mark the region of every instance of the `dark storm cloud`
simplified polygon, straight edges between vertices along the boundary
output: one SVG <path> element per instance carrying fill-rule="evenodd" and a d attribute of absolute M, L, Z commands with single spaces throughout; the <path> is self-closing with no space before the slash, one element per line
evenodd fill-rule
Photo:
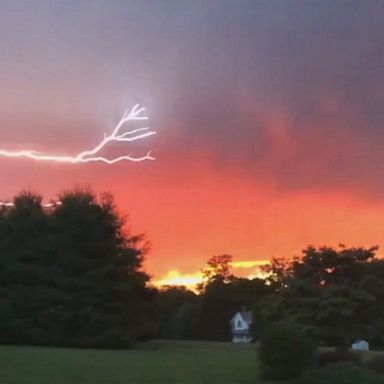
<path fill-rule="evenodd" d="M 122 1 L 59 1 L 38 0 L 16 2 L 4 0 L 0 17 L 1 47 L 0 73 L 2 108 L 2 119 L 20 121 L 20 104 L 24 109 L 24 116 L 51 122 L 59 131 L 70 114 L 72 127 L 78 115 L 81 138 L 93 130 L 104 130 L 126 105 L 138 101 L 148 105 L 159 133 L 157 145 L 161 156 L 180 159 L 206 153 L 221 167 L 237 165 L 257 181 L 261 176 L 272 179 L 282 188 L 330 187 L 343 185 L 349 188 L 361 180 L 373 188 L 381 189 L 381 146 L 384 142 L 382 105 L 384 92 L 384 5 L 383 1 L 300 0 Z M 14 127 L 15 134 L 32 143 L 36 136 L 44 137 L 44 124 L 37 124 L 28 136 L 21 123 Z"/>
<path fill-rule="evenodd" d="M 259 1 L 255 2 L 227 2 L 216 10 L 222 16 L 211 19 L 202 40 L 210 43 L 199 45 L 193 53 L 189 66 L 182 68 L 187 84 L 179 89 L 186 101 L 179 110 L 188 145 L 207 146 L 212 149 L 218 163 L 238 162 L 257 179 L 261 175 L 274 179 L 282 188 L 339 187 L 352 188 L 360 183 L 375 189 L 382 189 L 380 164 L 383 160 L 381 146 L 384 142 L 383 118 L 384 86 L 384 4 L 380 1 Z M 279 143 L 276 150 L 276 122 L 275 116 L 282 114 L 285 146 Z M 194 72 L 188 69 L 203 59 L 205 65 Z M 230 21 L 225 18 L 232 14 Z"/>

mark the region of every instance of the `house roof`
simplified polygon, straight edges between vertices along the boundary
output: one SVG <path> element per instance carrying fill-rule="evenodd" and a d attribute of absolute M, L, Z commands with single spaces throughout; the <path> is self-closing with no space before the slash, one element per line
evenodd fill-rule
<path fill-rule="evenodd" d="M 242 312 L 237 312 L 232 318 L 230 322 L 232 324 L 234 320 L 237 315 L 240 315 L 243 321 L 249 323 L 249 324 L 252 323 L 252 312 L 250 311 L 240 311 Z"/>
<path fill-rule="evenodd" d="M 242 315 L 243 320 L 249 323 L 251 323 L 253 319 L 252 312 L 250 311 L 244 311 L 240 312 L 241 317 Z"/>

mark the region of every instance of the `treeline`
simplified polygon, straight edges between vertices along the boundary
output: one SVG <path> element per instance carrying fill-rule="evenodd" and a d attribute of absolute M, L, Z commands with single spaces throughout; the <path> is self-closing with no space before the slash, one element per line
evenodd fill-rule
<path fill-rule="evenodd" d="M 273 291 L 260 304 L 258 310 L 265 322 L 270 322 L 281 319 L 301 325 L 310 334 L 323 344 L 344 347 L 350 346 L 353 341 L 360 340 L 367 340 L 374 347 L 382 348 L 384 344 L 384 260 L 375 256 L 379 247 L 363 248 L 350 248 L 340 245 L 338 250 L 328 247 L 315 248 L 311 246 L 304 250 L 302 256 L 287 262 L 283 260 L 275 260 L 266 268 L 271 275 L 269 281 Z"/>
<path fill-rule="evenodd" d="M 250 280 L 233 277 L 228 271 L 230 259 L 225 255 L 210 259 L 208 265 L 208 277 L 200 295 L 196 296 L 182 288 L 169 288 L 160 293 L 158 299 L 168 316 L 162 335 L 164 337 L 189 338 L 200 338 L 210 340 L 230 340 L 229 318 L 243 306 L 253 310 L 254 324 L 254 340 L 258 340 L 268 326 L 281 321 L 297 325 L 321 344 L 344 348 L 350 346 L 353 341 L 363 339 L 369 341 L 370 345 L 377 348 L 384 348 L 384 260 L 376 257 L 377 247 L 365 248 L 350 248 L 340 245 L 337 249 L 326 247 L 307 247 L 300 257 L 288 259 L 273 259 L 270 264 L 263 268 L 267 278 Z"/>
<path fill-rule="evenodd" d="M 252 309 L 254 304 L 257 303 L 265 296 L 268 289 L 263 280 L 257 279 L 251 280 L 240 278 L 235 278 L 230 282 L 223 282 L 219 280 L 213 282 L 206 286 L 204 292 L 198 295 L 191 292 L 182 287 L 166 287 L 160 291 L 156 299 L 158 316 L 160 326 L 159 329 L 158 337 L 169 339 L 190 339 L 216 341 L 230 341 L 232 338 L 230 327 L 230 320 L 234 314 L 243 308 Z M 255 328 L 257 334 L 259 330 Z"/>
<path fill-rule="evenodd" d="M 207 267 L 203 269 L 204 281 L 197 287 L 200 294 L 196 294 L 183 287 L 165 287 L 159 291 L 156 297 L 156 309 L 159 327 L 157 336 L 161 338 L 178 339 L 191 339 L 217 341 L 230 341 L 232 338 L 230 326 L 230 320 L 235 313 L 243 309 L 252 310 L 270 293 L 271 289 L 264 280 L 256 278 L 252 280 L 235 276 L 230 273 L 232 259 L 231 255 L 218 255 L 210 258 L 207 263 Z M 259 335 L 259 328 L 255 327 L 254 332 L 257 338 Z"/>
<path fill-rule="evenodd" d="M 127 231 L 125 219 L 118 214 L 111 195 L 105 194 L 98 198 L 90 191 L 74 189 L 61 194 L 58 198 L 60 203 L 46 207 L 39 195 L 27 191 L 15 197 L 12 205 L 0 207 L 0 343 L 87 347 L 124 348 L 132 345 L 135 341 L 153 338 L 217 340 L 226 341 L 231 340 L 229 321 L 233 315 L 244 307 L 253 311 L 254 325 L 254 340 L 258 340 L 266 327 L 281 320 L 298 325 L 317 340 L 327 345 L 345 346 L 357 339 L 364 339 L 378 347 L 384 347 L 384 260 L 376 257 L 377 247 L 367 248 L 306 248 L 301 257 L 290 259 L 274 259 L 263 269 L 267 278 L 250 280 L 232 276 L 230 266 L 233 259 L 228 254 L 209 258 L 199 296 L 183 287 L 166 287 L 160 290 L 151 287 L 149 277 L 141 268 L 148 248 L 144 238 Z"/>
<path fill-rule="evenodd" d="M 103 195 L 98 201 L 93 193 L 87 190 L 72 190 L 59 195 L 60 203 L 49 208 L 43 207 L 41 197 L 33 193 L 22 193 L 15 197 L 13 206 L 2 207 L 0 211 L 0 343 L 27 344 L 84 347 L 126 347 L 146 333 L 150 318 L 149 302 L 153 292 L 145 286 L 150 277 L 141 269 L 146 248 L 140 236 L 133 235 L 126 231 L 124 219 L 118 215 L 111 196 Z"/>

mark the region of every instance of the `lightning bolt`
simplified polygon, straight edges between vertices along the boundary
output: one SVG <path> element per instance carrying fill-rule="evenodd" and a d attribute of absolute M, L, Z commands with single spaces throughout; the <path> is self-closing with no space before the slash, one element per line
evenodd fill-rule
<path fill-rule="evenodd" d="M 56 201 L 58 202 L 55 202 L 43 204 L 42 205 L 43 208 L 51 208 L 55 206 L 59 206 L 63 204 L 62 203 L 61 201 Z M 0 201 L 0 208 L 3 207 L 13 207 L 16 205 L 12 202 L 6 202 Z"/>
<path fill-rule="evenodd" d="M 129 121 L 139 121 L 148 120 L 148 117 L 141 114 L 146 110 L 137 103 L 130 111 L 126 110 L 118 123 L 110 135 L 105 134 L 103 140 L 96 146 L 92 149 L 83 151 L 74 156 L 51 155 L 31 150 L 9 151 L 0 149 L 0 156 L 11 158 L 26 158 L 40 161 L 44 161 L 75 164 L 79 163 L 102 162 L 110 165 L 122 161 L 140 162 L 146 160 L 155 160 L 150 151 L 140 157 L 131 156 L 130 154 L 110 159 L 104 157 L 99 155 L 100 151 L 109 143 L 114 141 L 121 142 L 131 142 L 143 139 L 156 134 L 156 131 L 152 131 L 149 127 L 144 127 L 126 131 L 123 129 Z"/>

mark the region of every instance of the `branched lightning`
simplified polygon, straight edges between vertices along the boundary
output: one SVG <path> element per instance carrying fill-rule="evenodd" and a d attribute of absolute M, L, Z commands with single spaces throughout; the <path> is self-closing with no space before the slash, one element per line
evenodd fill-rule
<path fill-rule="evenodd" d="M 109 143 L 114 141 L 119 142 L 131 142 L 143 139 L 156 134 L 156 132 L 147 127 L 138 128 L 128 131 L 123 131 L 123 127 L 130 121 L 137 121 L 148 120 L 148 116 L 141 116 L 145 109 L 137 104 L 130 111 L 126 110 L 121 119 L 113 130 L 109 135 L 105 134 L 103 140 L 91 150 L 86 150 L 74 156 L 51 155 L 31 150 L 9 151 L 0 149 L 0 156 L 14 158 L 27 158 L 42 161 L 77 164 L 75 163 L 102 162 L 110 165 L 122 161 L 129 161 L 138 162 L 146 160 L 154 160 L 155 158 L 151 155 L 151 151 L 140 157 L 136 157 L 129 154 L 110 159 L 99 155 L 100 151 Z"/>

